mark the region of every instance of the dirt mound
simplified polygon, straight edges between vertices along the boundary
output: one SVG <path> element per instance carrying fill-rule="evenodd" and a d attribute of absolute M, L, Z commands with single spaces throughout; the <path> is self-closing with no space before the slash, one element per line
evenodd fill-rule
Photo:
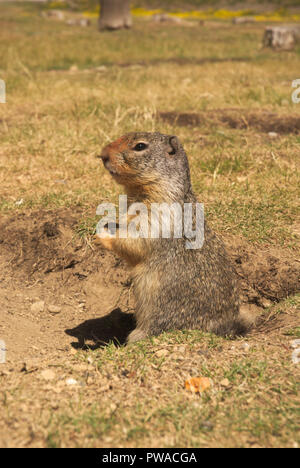
<path fill-rule="evenodd" d="M 183 126 L 199 126 L 207 124 L 215 124 L 224 125 L 234 129 L 244 129 L 253 128 L 261 132 L 275 132 L 281 134 L 300 134 L 300 116 L 295 114 L 293 115 L 280 115 L 265 111 L 261 111 L 257 112 L 240 109 L 216 109 L 207 111 L 200 113 L 181 113 L 173 111 L 167 112 L 159 112 L 158 117 L 162 120 L 174 125 Z"/>
<path fill-rule="evenodd" d="M 74 347 L 96 347 L 111 340 L 122 343 L 135 324 L 132 314 L 134 305 L 130 289 L 129 271 L 118 258 L 80 238 L 76 232 L 83 215 L 79 210 L 62 209 L 54 211 L 40 211 L 29 214 L 20 213 L 13 217 L 4 219 L 0 225 L 0 299 L 2 307 L 2 320 L 0 324 L 0 336 L 7 343 L 9 360 L 15 361 L 60 349 L 67 349 L 70 344 L 70 336 L 77 339 L 78 343 L 71 342 Z M 274 302 L 300 290 L 299 277 L 299 263 L 285 253 L 270 249 L 258 250 L 238 238 L 226 238 L 227 247 L 236 267 L 241 283 L 241 300 L 256 315 Z"/>
<path fill-rule="evenodd" d="M 263 307 L 267 306 L 270 302 L 278 302 L 283 299 L 300 291 L 300 262 L 290 253 L 273 248 L 258 249 L 237 238 L 231 238 L 226 241 L 227 245 L 227 249 L 234 262 L 236 270 L 240 278 L 243 302 L 256 304 Z"/>
<path fill-rule="evenodd" d="M 82 217 L 80 210 L 65 210 L 41 211 L 29 215 L 22 213 L 0 224 L 0 242 L 1 256 L 6 258 L 15 276 L 30 281 L 39 278 L 45 278 L 47 274 L 70 271 L 75 281 L 86 279 L 104 266 L 114 273 L 110 280 L 117 285 L 129 285 L 126 281 L 126 266 L 113 255 L 97 247 L 87 243 L 76 234 L 76 229 Z M 300 290 L 300 270 L 299 261 L 295 260 L 292 255 L 273 248 L 259 250 L 237 237 L 225 238 L 228 251 L 234 262 L 237 271 L 241 279 L 244 302 L 260 304 L 260 298 L 265 298 L 271 301 L 278 301 Z"/>
<path fill-rule="evenodd" d="M 100 267 L 109 263 L 109 267 L 114 269 L 117 265 L 120 271 L 124 271 L 124 267 L 116 257 L 93 246 L 82 239 L 77 233 L 82 216 L 82 212 L 77 209 L 63 209 L 52 211 L 40 211 L 29 214 L 21 213 L 0 223 L 0 255 L 7 260 L 14 273 L 15 278 L 21 277 L 29 282 L 44 277 L 50 273 L 71 271 L 71 275 L 77 280 L 83 280 L 100 269 Z"/>
<path fill-rule="evenodd" d="M 79 240 L 74 237 L 74 229 L 78 221 L 78 216 L 69 212 L 52 213 L 40 212 L 32 216 L 29 216 L 23 213 L 17 215 L 13 218 L 0 224 L 0 243 L 1 253 L 10 258 L 10 264 L 16 268 L 16 274 L 22 272 L 26 272 L 29 277 L 34 275 L 37 272 L 44 273 L 48 273 L 52 271 L 61 271 L 72 267 L 79 262 L 79 256 L 80 244 Z"/>
<path fill-rule="evenodd" d="M 126 312 L 131 310 L 129 288 L 128 273 L 122 262 L 111 254 L 89 245 L 77 235 L 76 231 L 83 214 L 78 211 L 62 209 L 54 211 L 40 211 L 30 214 L 20 213 L 11 218 L 7 218 L 0 223 L 0 300 L 2 307 L 0 329 L 0 337 L 5 340 L 8 350 L 7 359 L 14 362 L 63 348 L 70 343 L 70 338 L 66 335 L 65 329 L 78 328 L 78 324 L 107 315 L 118 305 Z M 107 342 L 116 337 L 120 342 L 124 341 L 124 333 L 114 320 L 98 338 L 95 330 L 93 342 Z M 83 334 L 83 339 L 90 340 L 90 336 Z"/>

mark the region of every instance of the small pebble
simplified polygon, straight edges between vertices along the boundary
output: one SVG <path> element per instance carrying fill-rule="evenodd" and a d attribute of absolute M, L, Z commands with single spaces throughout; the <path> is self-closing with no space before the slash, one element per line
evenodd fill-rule
<path fill-rule="evenodd" d="M 242 346 L 245 351 L 248 351 L 250 349 L 250 345 L 247 343 L 243 343 Z"/>
<path fill-rule="evenodd" d="M 292 362 L 295 364 L 299 364 L 300 362 L 300 348 L 298 348 L 294 350 L 292 354 Z"/>
<path fill-rule="evenodd" d="M 66 378 L 66 384 L 69 385 L 78 385 L 78 381 L 72 378 L 68 378 L 67 380 Z"/>
<path fill-rule="evenodd" d="M 220 383 L 220 385 L 224 387 L 228 387 L 230 384 L 229 380 L 226 378 L 224 378 Z"/>
<path fill-rule="evenodd" d="M 45 311 L 44 310 L 45 302 L 43 301 L 36 301 L 38 302 L 34 302 L 31 306 L 31 312 L 37 313 Z"/>
<path fill-rule="evenodd" d="M 53 314 L 57 314 L 61 312 L 61 307 L 53 305 L 49 305 L 48 307 L 48 311 Z"/>
<path fill-rule="evenodd" d="M 21 199 L 17 201 L 16 200 L 15 205 L 19 206 L 24 203 L 24 199 Z"/>
<path fill-rule="evenodd" d="M 300 347 L 300 339 L 296 339 L 290 342 L 290 346 L 293 348 L 297 348 Z"/>
<path fill-rule="evenodd" d="M 48 380 L 53 380 L 55 378 L 55 374 L 54 371 L 50 370 L 51 369 L 47 369 L 43 371 L 42 371 L 40 375 L 43 379 Z"/>
<path fill-rule="evenodd" d="M 164 357 L 168 355 L 169 353 L 169 351 L 165 349 L 160 349 L 162 350 L 159 350 L 154 354 L 158 357 Z"/>

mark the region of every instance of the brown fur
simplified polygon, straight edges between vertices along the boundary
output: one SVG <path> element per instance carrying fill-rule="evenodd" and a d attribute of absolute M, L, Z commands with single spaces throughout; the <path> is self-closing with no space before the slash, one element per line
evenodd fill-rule
<path fill-rule="evenodd" d="M 117 238 L 110 237 L 98 239 L 102 246 L 113 251 L 124 259 L 132 266 L 133 288 L 136 301 L 136 316 L 137 328 L 128 337 L 129 343 L 150 335 L 156 335 L 168 329 L 198 328 L 224 335 L 234 335 L 242 333 L 247 329 L 239 312 L 239 295 L 235 273 L 225 251 L 223 244 L 210 229 L 205 221 L 205 240 L 202 248 L 194 250 L 186 249 L 185 239 Z M 104 164 L 118 183 L 124 186 L 130 202 L 142 202 L 149 207 L 151 203 L 189 203 L 196 203 L 196 198 L 191 188 L 189 165 L 186 155 L 180 143 L 176 137 L 154 133 L 132 133 L 122 137 L 104 148 L 101 155 Z M 147 147 L 141 150 L 136 145 L 143 143 Z"/>

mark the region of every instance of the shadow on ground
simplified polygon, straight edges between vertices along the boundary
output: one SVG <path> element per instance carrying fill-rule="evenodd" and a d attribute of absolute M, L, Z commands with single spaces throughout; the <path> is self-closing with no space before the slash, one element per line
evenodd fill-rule
<path fill-rule="evenodd" d="M 76 338 L 79 342 L 72 342 L 71 345 L 76 349 L 90 349 L 94 350 L 104 346 L 111 342 L 117 345 L 125 344 L 127 336 L 136 326 L 134 315 L 135 314 L 122 312 L 121 309 L 117 308 L 107 315 L 101 318 L 86 320 L 73 329 L 66 329 L 65 333 Z"/>

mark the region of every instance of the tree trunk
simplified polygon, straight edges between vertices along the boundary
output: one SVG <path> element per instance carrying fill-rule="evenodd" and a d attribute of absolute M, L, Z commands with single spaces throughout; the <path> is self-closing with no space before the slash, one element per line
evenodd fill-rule
<path fill-rule="evenodd" d="M 130 0 L 100 0 L 100 6 L 101 8 L 99 20 L 99 29 L 101 30 L 105 29 L 114 30 L 124 28 L 130 28 L 132 24 L 131 16 L 130 11 Z"/>

